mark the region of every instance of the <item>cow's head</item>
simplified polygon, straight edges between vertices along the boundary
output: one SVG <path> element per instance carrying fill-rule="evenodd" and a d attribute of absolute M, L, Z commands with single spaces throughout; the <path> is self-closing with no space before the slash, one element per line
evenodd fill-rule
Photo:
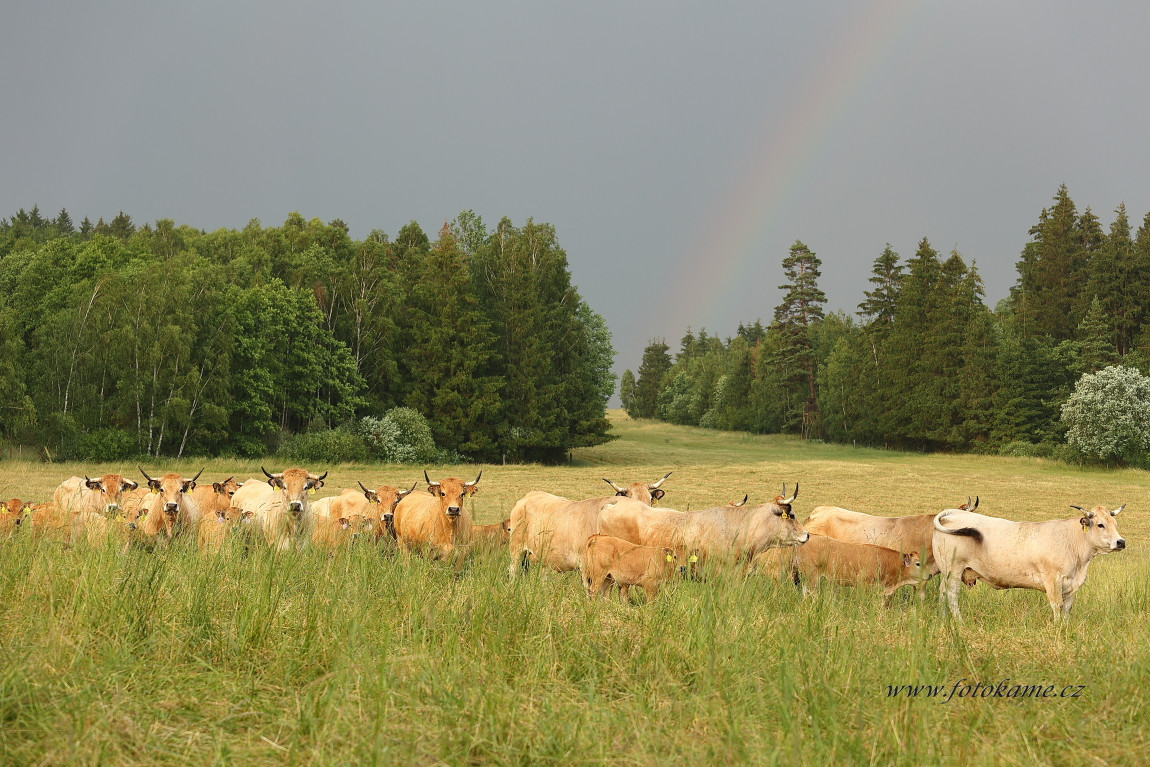
<path fill-rule="evenodd" d="M 973 505 L 971 501 L 970 496 L 968 496 L 967 502 L 956 507 L 960 510 L 968 511 L 972 511 L 976 510 L 979 504 L 979 497 L 975 496 L 973 503 Z"/>
<path fill-rule="evenodd" d="M 783 546 L 804 544 L 809 539 L 809 535 L 797 520 L 792 508 L 793 503 L 797 497 L 799 490 L 799 483 L 796 481 L 793 493 L 789 497 L 786 493 L 785 483 L 783 483 L 781 494 L 775 498 L 769 506 L 779 525 L 777 540 L 779 545 Z"/>
<path fill-rule="evenodd" d="M 928 579 L 931 575 L 924 570 L 919 553 L 907 553 L 902 555 L 901 561 L 903 570 L 903 579 L 909 579 L 922 580 L 924 576 Z"/>
<path fill-rule="evenodd" d="M 317 476 L 299 468 L 291 468 L 277 474 L 271 474 L 261 466 L 261 470 L 268 478 L 268 484 L 282 493 L 288 510 L 298 517 L 308 508 L 308 493 L 314 492 L 324 485 L 324 480 L 329 472 Z"/>
<path fill-rule="evenodd" d="M 360 481 L 359 485 L 369 503 L 378 505 L 380 510 L 379 521 L 379 527 L 376 531 L 377 535 L 381 535 L 392 530 L 395 509 L 400 501 L 415 489 L 416 483 L 406 490 L 400 489 L 385 485 L 381 486 L 374 491 L 367 488 Z"/>
<path fill-rule="evenodd" d="M 185 479 L 179 474 L 169 473 L 160 478 L 151 478 L 141 467 L 140 471 L 147 481 L 150 492 L 154 495 L 160 496 L 159 503 L 159 508 L 170 520 L 174 520 L 184 503 L 185 497 L 195 489 L 197 480 L 202 473 L 203 469 L 190 479 Z"/>
<path fill-rule="evenodd" d="M 113 515 L 121 510 L 121 496 L 124 491 L 138 489 L 138 484 L 117 474 L 109 474 L 96 479 L 85 476 L 84 485 L 88 490 L 98 495 L 99 499 L 95 505 L 103 507 L 103 512 L 107 515 Z"/>
<path fill-rule="evenodd" d="M 684 545 L 680 544 L 673 547 L 663 547 L 661 559 L 666 575 L 677 574 L 682 577 L 687 577 L 696 569 L 699 558 L 697 550 L 690 550 Z"/>
<path fill-rule="evenodd" d="M 425 469 L 425 479 L 428 485 L 428 492 L 433 496 L 439 499 L 443 512 L 453 520 L 459 517 L 462 513 L 464 500 L 475 493 L 482 474 L 481 470 L 476 479 L 470 482 L 465 482 L 457 478 L 448 478 L 438 481 L 431 481 Z"/>
<path fill-rule="evenodd" d="M 1092 547 L 1098 551 L 1105 552 L 1115 551 L 1124 549 L 1126 544 L 1117 527 L 1116 516 L 1125 508 L 1125 503 L 1112 511 L 1103 506 L 1097 506 L 1090 510 L 1074 505 L 1070 505 L 1084 514 L 1079 520 L 1084 534 Z"/>
<path fill-rule="evenodd" d="M 229 506 L 232 498 L 242 484 L 235 481 L 233 476 L 219 482 L 212 483 L 214 493 L 220 498 L 221 502 L 226 500 Z"/>
<path fill-rule="evenodd" d="M 654 506 L 666 494 L 660 487 L 673 472 L 669 472 L 653 484 L 633 483 L 625 488 L 618 485 L 609 479 L 603 478 L 616 492 L 616 496 L 628 497 L 646 504 Z"/>

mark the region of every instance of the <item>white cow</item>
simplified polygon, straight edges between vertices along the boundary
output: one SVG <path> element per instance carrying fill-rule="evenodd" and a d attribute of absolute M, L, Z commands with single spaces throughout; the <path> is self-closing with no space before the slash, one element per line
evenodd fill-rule
<path fill-rule="evenodd" d="M 972 586 L 975 579 L 981 579 L 996 589 L 1023 588 L 1045 591 L 1056 620 L 1068 617 L 1076 592 L 1085 581 L 1090 562 L 1096 555 L 1125 549 L 1125 541 L 1117 530 L 1116 517 L 1124 508 L 1124 504 L 1111 512 L 1101 505 L 1089 511 L 1073 505 L 1082 512 L 1082 517 L 1038 522 L 1017 522 L 957 509 L 946 510 L 935 518 L 932 546 L 940 574 L 940 610 L 948 610 L 961 621 L 957 597 L 963 580 Z"/>

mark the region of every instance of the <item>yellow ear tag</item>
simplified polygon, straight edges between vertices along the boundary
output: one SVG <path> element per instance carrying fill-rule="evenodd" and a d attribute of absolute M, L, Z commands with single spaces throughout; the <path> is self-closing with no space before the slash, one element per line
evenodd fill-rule
<path fill-rule="evenodd" d="M 4 514 L 8 514 L 11 512 L 10 511 L 6 505 L 4 508 L 3 506 L 3 512 Z"/>
<path fill-rule="evenodd" d="M 152 488 L 150 488 L 149 493 L 152 495 L 156 495 L 159 493 L 158 489 Z"/>
<path fill-rule="evenodd" d="M 690 555 L 689 560 L 688 558 L 689 563 L 697 563 L 699 559 L 697 555 Z"/>
<path fill-rule="evenodd" d="M 1089 525 L 1085 522 L 1082 522 L 1081 525 L 1084 532 L 1087 531 Z"/>
<path fill-rule="evenodd" d="M 316 492 L 316 488 L 313 487 L 308 489 L 309 494 L 314 495 Z"/>
<path fill-rule="evenodd" d="M 666 557 L 666 561 L 669 562 L 673 562 L 674 560 L 673 556 L 667 553 Z"/>

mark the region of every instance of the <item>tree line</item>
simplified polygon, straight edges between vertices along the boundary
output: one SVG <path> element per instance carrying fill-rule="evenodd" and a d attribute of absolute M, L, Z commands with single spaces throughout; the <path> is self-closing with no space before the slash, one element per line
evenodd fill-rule
<path fill-rule="evenodd" d="M 905 262 L 889 245 L 874 259 L 870 283 L 854 315 L 843 312 L 824 313 L 826 298 L 818 286 L 822 262 L 798 240 L 784 261 L 784 296 L 770 323 L 740 324 L 733 338 L 687 330 L 674 357 L 663 338 L 647 345 L 637 374 L 625 370 L 619 387 L 627 413 L 677 423 L 762 433 L 790 432 L 837 442 L 925 450 L 956 450 L 1034 455 L 1054 455 L 1064 444 L 1068 426 L 1061 413 L 1080 378 L 1116 364 L 1150 374 L 1150 213 L 1135 234 L 1122 204 L 1107 230 L 1089 207 L 1079 213 L 1064 184 L 1039 216 L 1017 263 L 1018 277 L 1008 297 L 989 309 L 979 271 L 956 251 L 941 255 L 925 237 Z"/>
<path fill-rule="evenodd" d="M 491 230 L 469 210 L 444 225 L 433 242 L 414 221 L 401 228 L 394 238 L 377 229 L 358 242 L 339 218 L 327 223 L 292 213 L 280 227 L 265 227 L 256 219 L 243 228 L 206 232 L 165 219 L 138 227 L 122 212 L 109 223 L 84 220 L 77 226 L 65 209 L 52 219 L 33 207 L 0 221 L 0 438 L 36 446 L 53 459 L 139 453 L 154 456 L 269 454 L 290 434 L 341 428 L 404 406 L 424 415 L 437 447 L 470 460 L 562 461 L 570 449 L 611 440 L 604 407 L 614 390 L 612 335 L 571 282 L 567 258 L 551 225 L 530 220 L 518 227 L 505 217 Z"/>

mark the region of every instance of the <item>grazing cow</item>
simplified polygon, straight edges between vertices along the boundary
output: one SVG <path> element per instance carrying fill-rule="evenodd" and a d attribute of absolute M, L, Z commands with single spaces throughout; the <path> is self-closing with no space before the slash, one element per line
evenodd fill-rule
<path fill-rule="evenodd" d="M 906 553 L 914 552 L 919 554 L 929 575 L 937 574 L 939 570 L 933 555 L 932 544 L 935 514 L 928 514 L 899 517 L 882 517 L 831 506 L 820 506 L 815 508 L 809 518 L 804 523 L 804 528 L 812 534 L 825 536 L 849 543 L 874 545 Z M 968 496 L 968 502 L 958 508 L 973 511 L 978 505 L 977 498 L 972 505 Z"/>
<path fill-rule="evenodd" d="M 159 478 L 150 477 L 141 467 L 141 472 L 146 479 L 149 495 L 143 500 L 142 509 L 144 517 L 140 525 L 140 530 L 146 539 L 153 542 L 162 534 L 164 540 L 169 541 L 186 531 L 190 532 L 198 529 L 201 513 L 192 494 L 196 487 L 196 481 L 202 473 L 203 469 L 190 479 L 185 479 L 179 474 L 169 473 Z"/>
<path fill-rule="evenodd" d="M 628 603 L 630 586 L 639 586 L 644 590 L 648 601 L 654 599 L 661 584 L 673 575 L 677 569 L 682 575 L 687 573 L 687 556 L 685 548 L 642 546 L 607 535 L 597 534 L 589 537 L 586 543 L 580 571 L 589 598 L 595 599 L 615 585 L 619 587 L 620 602 Z"/>
<path fill-rule="evenodd" d="M 889 606 L 893 593 L 903 586 L 917 584 L 924 577 L 920 556 L 916 553 L 901 553 L 893 549 L 866 544 L 850 543 L 812 533 L 805 544 L 787 549 L 772 549 L 758 555 L 755 559 L 756 568 L 770 575 L 792 578 L 797 582 L 800 578 L 817 581 L 822 577 L 841 584 L 854 586 L 864 583 L 878 583 L 884 587 L 885 604 Z"/>
<path fill-rule="evenodd" d="M 450 557 L 456 549 L 468 543 L 471 533 L 471 517 L 463 502 L 477 491 L 477 485 L 482 475 L 482 470 L 473 482 L 465 482 L 457 478 L 447 478 L 432 482 L 424 471 L 429 490 L 425 493 L 412 493 L 406 496 L 397 504 L 394 514 L 394 528 L 397 542 L 401 551 L 406 554 L 413 549 L 426 549 L 435 557 Z"/>
<path fill-rule="evenodd" d="M 940 610 L 945 614 L 947 607 L 955 618 L 961 620 L 957 598 L 962 583 L 980 579 L 997 589 L 1024 588 L 1045 591 L 1056 621 L 1069 615 L 1077 591 L 1085 581 L 1089 564 L 1096 555 L 1125 549 L 1125 541 L 1117 529 L 1116 517 L 1124 508 L 1124 504 L 1111 512 L 1101 505 L 1089 510 L 1074 506 L 1083 516 L 1040 522 L 1017 522 L 956 509 L 943 511 L 934 521 L 933 549 L 941 571 Z"/>
<path fill-rule="evenodd" d="M 596 523 L 600 508 L 622 496 L 649 506 L 666 494 L 660 487 L 673 472 L 669 472 L 653 484 L 634 483 L 623 489 L 610 480 L 605 479 L 616 491 L 616 495 L 575 501 L 541 491 L 531 491 L 516 503 L 511 511 L 510 557 L 509 573 L 513 579 L 533 562 L 561 573 L 579 569 L 585 551 L 587 538 L 597 533 Z"/>
<path fill-rule="evenodd" d="M 253 513 L 252 518 L 257 531 L 272 548 L 282 550 L 304 546 L 311 540 L 313 521 L 308 495 L 322 487 L 328 472 L 316 476 L 301 468 L 291 468 L 276 474 L 272 474 L 261 468 L 267 479 L 266 483 L 254 479 L 245 481 L 232 498 L 232 506 Z"/>
<path fill-rule="evenodd" d="M 772 502 L 747 508 L 728 505 L 692 512 L 658 509 L 627 499 L 620 499 L 603 507 L 598 516 L 598 532 L 642 545 L 672 548 L 683 545 L 708 557 L 751 563 L 756 555 L 770 547 L 804 544 L 810 536 L 796 520 L 791 507 L 798 493 L 798 483 L 791 496 L 779 495 Z"/>
<path fill-rule="evenodd" d="M 0 506 L 0 537 L 8 537 L 20 527 L 26 517 L 32 513 L 32 503 L 13 498 Z"/>
<path fill-rule="evenodd" d="M 232 507 L 214 508 L 201 514 L 197 529 L 197 545 L 200 550 L 211 553 L 219 553 L 238 526 L 250 521 L 253 513 Z"/>

